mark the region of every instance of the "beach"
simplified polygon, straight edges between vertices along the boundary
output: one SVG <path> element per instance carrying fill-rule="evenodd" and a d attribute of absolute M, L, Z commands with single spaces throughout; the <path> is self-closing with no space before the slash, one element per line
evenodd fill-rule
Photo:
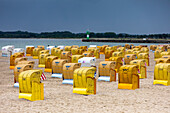
<path fill-rule="evenodd" d="M 155 113 L 157 112 L 162 113 L 166 113 L 170 112 L 170 100 L 169 96 L 170 92 L 170 87 L 161 85 L 153 85 L 154 71 L 155 62 L 154 59 L 154 54 L 150 51 L 150 66 L 147 66 L 147 79 L 140 79 L 140 88 L 135 90 L 126 90 L 118 89 L 118 81 L 114 82 L 97 82 L 97 91 L 96 95 L 91 95 L 87 96 L 75 94 L 72 93 L 73 88 L 72 85 L 62 85 L 62 79 L 55 78 L 51 78 L 51 73 L 44 73 L 47 78 L 46 80 L 42 81 L 45 85 L 44 94 L 45 99 L 38 101 L 30 101 L 23 99 L 18 98 L 19 93 L 19 89 L 14 87 L 14 75 L 13 70 L 9 70 L 9 57 L 1 57 L 1 50 L 0 53 L 0 93 L 0 113 L 13 112 L 21 113 L 26 112 L 39 112 L 43 113 L 48 112 L 65 112 L 69 113 L 71 112 L 80 113 L 78 112 L 85 113 L 101 112 L 124 113 L 128 112 L 133 113 L 133 112 L 142 113 Z M 28 57 L 28 60 L 35 61 L 34 69 L 45 69 L 43 68 L 38 68 L 38 59 L 32 59 L 32 57 Z M 95 64 L 99 64 L 99 60 L 98 62 Z"/>

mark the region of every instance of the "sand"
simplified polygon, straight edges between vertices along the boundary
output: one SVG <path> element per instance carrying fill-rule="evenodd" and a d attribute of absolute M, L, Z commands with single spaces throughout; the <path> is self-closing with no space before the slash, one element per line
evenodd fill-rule
<path fill-rule="evenodd" d="M 147 67 L 147 74 L 148 78 L 144 79 L 140 79 L 140 89 L 132 90 L 124 90 L 118 89 L 118 82 L 97 82 L 97 95 L 91 95 L 87 96 L 75 94 L 72 93 L 72 89 L 73 89 L 71 85 L 63 85 L 61 79 L 51 78 L 51 73 L 45 73 L 47 79 L 43 82 L 45 85 L 45 100 L 36 101 L 32 102 L 27 100 L 18 98 L 19 92 L 18 88 L 13 88 L 13 70 L 9 70 L 9 58 L 3 57 L 0 57 L 0 113 L 13 112 L 21 113 L 26 112 L 84 112 L 90 112 L 88 113 L 97 112 L 105 112 L 120 113 L 128 112 L 155 113 L 157 112 L 166 113 L 170 112 L 170 100 L 169 96 L 170 92 L 170 86 L 157 85 L 153 85 L 154 67 L 155 63 L 153 57 L 153 53 L 150 52 L 150 60 L 151 66 Z M 35 60 L 30 57 L 27 57 L 31 60 L 36 61 L 35 69 L 44 69 L 42 68 L 38 68 L 38 60 Z M 0 55 L 1 56 L 1 51 Z"/>

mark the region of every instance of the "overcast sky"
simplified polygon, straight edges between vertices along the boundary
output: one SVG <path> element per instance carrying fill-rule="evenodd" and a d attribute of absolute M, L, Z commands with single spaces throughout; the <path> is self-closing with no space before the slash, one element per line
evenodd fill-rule
<path fill-rule="evenodd" d="M 13 31 L 18 30 L 34 32 L 46 32 L 61 31 L 82 32 L 86 32 L 87 29 L 94 32 L 113 32 L 120 33 L 139 34 L 162 33 L 170 33 L 170 0 L 0 0 L 0 31 Z"/>

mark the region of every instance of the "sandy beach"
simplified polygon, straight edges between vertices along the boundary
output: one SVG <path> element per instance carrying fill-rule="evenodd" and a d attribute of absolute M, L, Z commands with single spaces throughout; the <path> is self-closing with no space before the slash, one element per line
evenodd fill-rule
<path fill-rule="evenodd" d="M 61 79 L 51 78 L 51 73 L 44 73 L 47 78 L 45 81 L 41 81 L 45 84 L 45 100 L 36 101 L 32 102 L 27 100 L 18 98 L 19 92 L 18 88 L 13 88 L 14 80 L 14 75 L 13 70 L 9 70 L 9 57 L 1 57 L 1 51 L 0 53 L 0 109 L 0 113 L 13 112 L 21 113 L 26 112 L 54 112 L 68 112 L 66 113 L 74 112 L 81 113 L 79 112 L 86 113 L 102 112 L 119 113 L 124 113 L 128 112 L 133 113 L 133 112 L 142 113 L 166 113 L 170 112 L 170 100 L 169 96 L 170 92 L 170 87 L 161 85 L 153 85 L 154 69 L 155 64 L 154 59 L 154 54 L 150 51 L 150 63 L 151 65 L 147 67 L 147 79 L 140 79 L 140 88 L 135 90 L 124 90 L 118 89 L 118 82 L 97 82 L 97 95 L 91 95 L 87 96 L 75 94 L 72 93 L 72 89 L 73 89 L 71 85 L 63 85 Z M 35 61 L 36 63 L 34 69 L 45 69 L 43 68 L 38 68 L 38 59 L 32 59 L 32 57 L 28 57 L 28 60 Z"/>

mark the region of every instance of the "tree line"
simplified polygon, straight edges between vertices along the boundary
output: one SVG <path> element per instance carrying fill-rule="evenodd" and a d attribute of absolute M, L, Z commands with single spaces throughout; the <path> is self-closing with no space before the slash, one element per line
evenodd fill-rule
<path fill-rule="evenodd" d="M 24 31 L 16 31 L 6 32 L 0 31 L 0 38 L 86 38 L 86 33 L 73 33 L 68 31 L 64 31 L 48 32 L 35 33 Z M 116 34 L 115 32 L 111 32 L 99 33 L 90 32 L 90 38 L 141 38 L 158 39 L 170 39 L 170 34 L 157 34 L 141 35 L 134 35 L 123 33 Z"/>

